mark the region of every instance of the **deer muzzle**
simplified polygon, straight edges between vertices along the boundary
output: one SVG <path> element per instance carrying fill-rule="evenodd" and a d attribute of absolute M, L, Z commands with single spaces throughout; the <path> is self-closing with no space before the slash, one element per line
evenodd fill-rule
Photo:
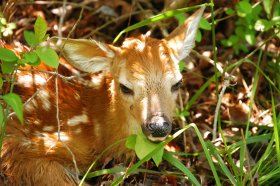
<path fill-rule="evenodd" d="M 168 118 L 162 113 L 156 113 L 154 114 L 153 114 L 149 117 L 147 119 L 143 125 L 142 126 L 143 133 L 145 134 L 148 139 L 154 142 L 160 142 L 166 139 L 170 133 L 172 128 L 172 125 Z"/>

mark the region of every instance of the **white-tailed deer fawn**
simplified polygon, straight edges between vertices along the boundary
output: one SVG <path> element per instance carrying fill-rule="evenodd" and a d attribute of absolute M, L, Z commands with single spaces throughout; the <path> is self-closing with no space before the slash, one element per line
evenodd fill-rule
<path fill-rule="evenodd" d="M 79 70 L 92 73 L 89 76 L 68 80 L 57 77 L 59 116 L 57 112 L 55 78 L 48 80 L 51 75 L 42 71 L 51 69 L 43 65 L 39 66 L 40 71 L 32 70 L 29 66 L 18 75 L 15 90 L 19 94 L 26 100 L 36 92 L 35 97 L 24 106 L 24 125 L 20 124 L 16 117 L 12 115 L 7 124 L 6 135 L 1 156 L 1 170 L 6 179 L 7 185 L 53 185 L 64 186 L 75 185 L 79 182 L 75 179 L 74 157 L 80 174 L 84 173 L 95 158 L 100 153 L 108 146 L 114 142 L 142 130 L 148 139 L 155 142 L 165 140 L 171 131 L 173 116 L 178 92 L 182 79 L 178 66 L 179 61 L 186 57 L 194 45 L 197 28 L 204 8 L 201 8 L 170 34 L 167 38 L 159 40 L 144 35 L 134 38 L 129 38 L 124 41 L 121 47 L 117 47 L 107 44 L 100 43 L 92 40 L 72 39 L 62 39 L 61 49 L 64 56 L 75 68 L 64 62 L 59 66 L 59 73 L 65 76 L 81 74 Z M 122 144 L 110 150 L 107 155 L 124 160 L 129 151 Z M 58 118 L 60 123 L 60 132 L 58 128 Z"/>

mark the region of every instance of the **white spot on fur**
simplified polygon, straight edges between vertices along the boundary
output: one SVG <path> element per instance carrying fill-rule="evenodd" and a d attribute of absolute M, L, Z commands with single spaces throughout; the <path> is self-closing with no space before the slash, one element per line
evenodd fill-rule
<path fill-rule="evenodd" d="M 17 82 L 21 85 L 23 85 L 23 86 L 28 88 L 32 86 L 31 85 L 33 81 L 31 76 L 29 75 L 21 75 L 23 76 L 18 76 Z"/>
<path fill-rule="evenodd" d="M 44 146 L 45 146 L 49 148 L 50 149 L 54 147 L 57 143 L 57 140 L 56 140 L 52 138 L 47 134 L 43 133 L 44 138 L 43 136 Z"/>
<path fill-rule="evenodd" d="M 50 149 L 56 145 L 57 144 L 57 140 L 52 137 L 47 133 L 44 133 L 37 131 L 33 133 L 35 134 L 34 135 L 39 139 L 43 141 L 45 147 L 49 148 Z"/>
<path fill-rule="evenodd" d="M 67 133 L 63 132 L 60 132 L 60 137 L 61 141 L 64 141 L 62 142 L 67 141 L 69 140 L 69 135 L 68 137 Z M 58 137 L 58 132 L 55 132 L 54 135 Z"/>
<path fill-rule="evenodd" d="M 33 124 L 38 125 L 42 124 L 40 123 L 42 122 L 38 119 L 35 119 L 33 122 Z"/>
<path fill-rule="evenodd" d="M 33 75 L 35 76 L 31 75 L 24 75 L 18 76 L 17 83 L 24 86 L 24 87 L 29 88 L 34 84 L 37 85 L 44 85 L 46 83 L 46 79 L 42 76 L 38 74 Z"/>
<path fill-rule="evenodd" d="M 49 111 L 51 109 L 51 105 L 50 100 L 49 101 L 50 96 L 49 92 L 45 90 L 41 90 L 38 94 L 39 95 L 37 95 L 40 100 L 41 98 L 42 103 L 42 107 L 44 110 Z"/>
<path fill-rule="evenodd" d="M 70 126 L 74 126 L 78 125 L 82 123 L 87 123 L 89 121 L 88 118 L 87 114 L 83 113 L 82 115 L 78 115 L 73 117 L 69 119 L 68 118 L 67 125 Z"/>
<path fill-rule="evenodd" d="M 30 113 L 35 111 L 38 106 L 37 101 L 34 99 L 33 99 L 24 106 L 26 111 Z"/>
<path fill-rule="evenodd" d="M 75 130 L 74 133 L 77 134 L 81 134 L 82 130 L 83 129 L 79 128 Z"/>
<path fill-rule="evenodd" d="M 47 81 L 43 76 L 39 75 L 36 74 L 34 80 L 35 80 L 35 84 L 38 85 L 42 85 L 46 84 Z"/>
<path fill-rule="evenodd" d="M 102 80 L 102 78 L 94 76 L 95 77 L 91 77 L 91 86 L 96 87 L 100 87 Z"/>
<path fill-rule="evenodd" d="M 80 99 L 80 95 L 77 93 L 75 93 L 74 96 L 75 99 L 79 101 Z"/>
<path fill-rule="evenodd" d="M 100 136 L 101 132 L 100 124 L 95 120 L 93 120 L 92 123 L 94 123 L 94 130 L 95 136 Z"/>
<path fill-rule="evenodd" d="M 54 131 L 55 127 L 53 126 L 44 126 L 43 129 L 43 131 L 48 132 Z"/>

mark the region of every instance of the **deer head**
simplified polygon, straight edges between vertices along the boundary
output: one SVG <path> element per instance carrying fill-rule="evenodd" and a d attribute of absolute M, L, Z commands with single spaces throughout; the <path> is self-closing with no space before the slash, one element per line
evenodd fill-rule
<path fill-rule="evenodd" d="M 174 111 L 176 104 L 176 100 L 182 80 L 182 76 L 179 70 L 178 63 L 189 54 L 195 43 L 195 37 L 199 22 L 205 8 L 201 8 L 185 21 L 186 22 L 177 28 L 166 38 L 159 40 L 144 35 L 134 38 L 129 38 L 124 41 L 121 47 L 117 47 L 92 40 L 76 39 L 62 39 L 64 43 L 60 45 L 64 56 L 72 65 L 81 70 L 86 72 L 95 73 L 101 71 L 109 73 L 112 78 L 113 86 L 111 102 L 112 112 L 117 112 L 117 115 L 125 115 L 127 123 L 114 123 L 117 125 L 126 125 L 130 128 L 141 129 L 150 141 L 162 141 L 170 134 L 171 130 Z"/>

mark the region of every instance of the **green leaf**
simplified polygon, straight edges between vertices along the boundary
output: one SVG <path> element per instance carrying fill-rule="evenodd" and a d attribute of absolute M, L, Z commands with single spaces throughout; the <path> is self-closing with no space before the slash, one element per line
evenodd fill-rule
<path fill-rule="evenodd" d="M 152 157 L 153 161 L 155 162 L 156 166 L 160 166 L 159 165 L 162 160 L 164 149 L 165 148 L 160 148 L 162 149 L 158 149 L 160 150 L 156 152 L 158 153 L 155 153 Z"/>
<path fill-rule="evenodd" d="M 205 30 L 211 30 L 211 25 L 205 18 L 201 17 L 199 25 L 199 28 L 201 28 Z"/>
<path fill-rule="evenodd" d="M 255 32 L 251 30 L 249 30 L 245 33 L 244 34 L 245 39 L 250 45 L 254 45 L 256 42 Z"/>
<path fill-rule="evenodd" d="M 244 13 L 249 14 L 252 12 L 252 6 L 249 2 L 245 1 L 241 1 L 239 4 L 240 8 Z"/>
<path fill-rule="evenodd" d="M 244 27 L 242 26 L 238 26 L 235 28 L 235 32 L 238 37 L 241 38 L 244 36 Z M 247 30 L 247 29 L 246 28 L 246 30 Z"/>
<path fill-rule="evenodd" d="M 276 16 L 272 18 L 273 23 L 274 25 L 278 25 L 279 27 L 280 23 L 280 16 Z"/>
<path fill-rule="evenodd" d="M 49 34 L 46 34 L 43 39 L 43 41 L 45 41 L 49 38 Z"/>
<path fill-rule="evenodd" d="M 8 62 L 3 62 L 1 66 L 1 69 L 4 74 L 8 74 L 14 71 L 15 67 L 14 69 L 15 66 L 15 63 L 13 62 L 14 63 Z"/>
<path fill-rule="evenodd" d="M 4 111 L 2 106 L 0 103 L 0 126 L 2 126 L 4 119 Z"/>
<path fill-rule="evenodd" d="M 238 42 L 238 36 L 234 35 L 232 35 L 227 39 L 225 39 L 221 41 L 224 46 L 230 47 L 234 45 Z"/>
<path fill-rule="evenodd" d="M 271 0 L 263 0 L 262 3 L 263 1 L 263 6 L 266 13 L 266 14 L 270 15 L 272 8 L 273 1 Z"/>
<path fill-rule="evenodd" d="M 24 31 L 24 37 L 26 41 L 29 46 L 34 47 L 38 45 L 39 43 L 39 42 L 34 33 L 35 32 L 28 31 Z"/>
<path fill-rule="evenodd" d="M 43 62 L 51 67 L 56 68 L 57 70 L 59 63 L 59 58 L 57 54 L 53 49 L 46 47 L 39 47 L 41 48 L 37 48 L 35 52 L 36 52 L 36 53 Z"/>
<path fill-rule="evenodd" d="M 269 30 L 272 26 L 273 24 L 274 23 L 264 19 L 258 19 L 260 20 L 257 20 L 254 26 L 254 27 L 256 31 L 260 31 L 263 32 Z"/>
<path fill-rule="evenodd" d="M 14 62 L 18 60 L 18 58 L 13 51 L 10 50 L 5 48 L 0 48 L 0 60 L 7 62 Z"/>
<path fill-rule="evenodd" d="M 196 42 L 200 42 L 202 39 L 202 35 L 200 30 L 198 28 L 196 35 L 196 40 L 195 38 Z"/>
<path fill-rule="evenodd" d="M 136 138 L 135 149 L 136 154 L 140 160 L 144 158 L 147 155 L 153 151 L 158 145 L 158 144 L 153 143 L 147 139 L 144 135 L 145 134 L 138 134 Z M 162 159 L 164 148 L 161 148 L 161 149 L 154 154 L 153 154 L 152 158 L 157 166 L 158 166 Z"/>
<path fill-rule="evenodd" d="M 37 54 L 35 54 L 37 53 L 33 51 L 31 52 L 26 52 L 24 55 L 24 57 L 28 62 L 33 64 L 38 62 L 39 60 L 39 58 Z"/>
<path fill-rule="evenodd" d="M 184 110 L 180 112 L 180 116 L 184 117 L 188 117 L 190 114 L 191 113 L 186 110 Z"/>
<path fill-rule="evenodd" d="M 186 66 L 184 61 L 182 59 L 179 63 L 179 69 L 181 73 L 185 68 L 185 66 Z"/>
<path fill-rule="evenodd" d="M 20 59 L 17 61 L 17 65 L 18 64 L 23 66 L 28 63 L 28 61 L 24 58 Z"/>
<path fill-rule="evenodd" d="M 244 17 L 252 12 L 252 7 L 250 3 L 246 1 L 241 1 L 237 6 L 237 13 L 240 17 Z"/>
<path fill-rule="evenodd" d="M 185 13 L 181 13 L 177 14 L 174 16 L 178 21 L 179 25 L 183 24 L 186 19 Z"/>
<path fill-rule="evenodd" d="M 131 135 L 127 138 L 125 146 L 129 149 L 135 150 L 136 139 L 137 135 Z"/>
<path fill-rule="evenodd" d="M 40 42 L 42 42 L 46 34 L 47 30 L 47 24 L 46 22 L 42 17 L 38 16 L 37 18 L 34 26 L 35 36 L 40 44 Z"/>
<path fill-rule="evenodd" d="M 10 94 L 7 94 L 3 96 L 3 100 L 14 110 L 17 116 L 21 123 L 23 123 L 23 105 L 21 99 L 17 94 L 13 93 L 8 93 Z"/>
<path fill-rule="evenodd" d="M 1 15 L 0 20 L 0 25 L 6 25 L 7 23 L 6 19 L 4 17 L 3 19 Z"/>
<path fill-rule="evenodd" d="M 233 15 L 234 14 L 234 10 L 230 8 L 226 9 L 225 13 L 228 15 Z"/>
<path fill-rule="evenodd" d="M 136 154 L 140 160 L 142 159 L 148 154 L 155 149 L 156 145 L 156 144 L 149 141 L 144 135 L 145 134 L 138 134 L 136 138 L 135 149 Z"/>

